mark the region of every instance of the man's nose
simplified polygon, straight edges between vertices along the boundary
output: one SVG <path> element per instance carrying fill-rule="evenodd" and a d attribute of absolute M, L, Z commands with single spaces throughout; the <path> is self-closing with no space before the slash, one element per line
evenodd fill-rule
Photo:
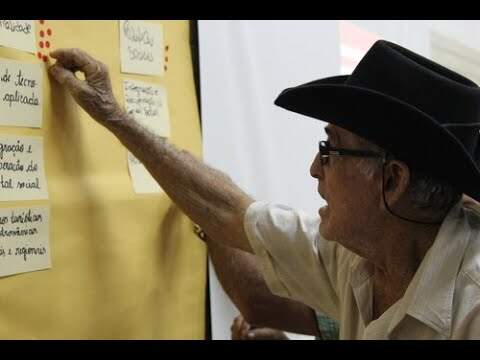
<path fill-rule="evenodd" d="M 317 153 L 312 163 L 310 168 L 310 172 L 311 176 L 318 179 L 322 179 L 324 175 L 324 168 L 321 162 L 321 158 L 320 153 Z"/>

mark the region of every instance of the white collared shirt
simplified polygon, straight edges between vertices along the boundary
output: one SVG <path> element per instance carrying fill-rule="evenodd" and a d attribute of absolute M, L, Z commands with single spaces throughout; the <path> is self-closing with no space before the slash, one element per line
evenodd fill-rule
<path fill-rule="evenodd" d="M 288 207 L 255 201 L 246 211 L 244 227 L 252 248 L 260 260 L 267 285 L 274 294 L 299 301 L 340 322 L 340 339 L 480 339 L 480 208 L 459 203 L 451 209 L 442 224 L 434 242 L 426 254 L 403 297 L 394 304 L 378 318 L 372 321 L 373 287 L 373 269 L 370 263 L 339 244 L 325 240 L 319 234 L 320 217 L 312 217 Z"/>

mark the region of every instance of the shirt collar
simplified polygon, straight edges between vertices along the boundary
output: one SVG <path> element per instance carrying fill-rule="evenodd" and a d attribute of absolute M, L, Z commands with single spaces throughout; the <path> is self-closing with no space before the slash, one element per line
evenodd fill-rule
<path fill-rule="evenodd" d="M 426 254 L 420 266 L 406 291 L 388 329 L 389 335 L 407 314 L 413 317 L 442 334 L 445 338 L 449 337 L 451 332 L 453 299 L 457 275 L 467 246 L 471 235 L 471 229 L 461 202 L 458 202 L 450 211 L 445 218 L 434 242 Z"/>
<path fill-rule="evenodd" d="M 448 338 L 451 331 L 453 298 L 458 271 L 471 235 L 471 230 L 460 200 L 449 212 L 441 225 L 435 241 L 427 252 L 420 266 L 409 285 L 403 297 L 393 305 L 397 307 L 388 329 L 388 335 L 390 335 L 407 314 L 415 318 Z M 351 265 L 351 283 L 358 307 L 364 307 L 359 309 L 363 319 L 370 314 L 371 302 L 364 303 L 366 299 L 372 299 L 371 295 L 366 297 L 366 282 L 370 281 L 374 271 L 365 259 L 357 257 Z"/>
<path fill-rule="evenodd" d="M 365 327 L 371 320 L 372 316 L 373 283 L 372 279 L 374 270 L 372 264 L 365 259 L 360 257 L 355 257 L 350 266 L 350 283 L 352 290 L 359 312 L 359 314 Z"/>

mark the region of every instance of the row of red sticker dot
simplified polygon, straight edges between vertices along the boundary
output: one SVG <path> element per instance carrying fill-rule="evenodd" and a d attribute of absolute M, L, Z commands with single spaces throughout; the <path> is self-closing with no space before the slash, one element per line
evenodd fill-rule
<path fill-rule="evenodd" d="M 44 40 L 45 36 L 51 36 L 52 32 L 51 28 L 47 28 L 45 32 L 43 29 L 39 31 L 39 35 L 41 39 L 38 44 L 41 50 L 42 49 L 49 49 L 51 46 L 50 41 L 46 40 Z M 48 56 L 39 51 L 37 54 L 38 58 L 46 62 L 48 61 Z M 164 69 L 166 72 L 167 68 L 168 56 L 165 56 L 165 62 Z M 39 24 L 43 26 L 44 24 L 45 26 L 45 20 L 39 20 Z M 168 44 L 166 47 L 165 45 L 165 51 L 168 52 L 169 48 Z"/>
<path fill-rule="evenodd" d="M 39 35 L 41 39 L 38 44 L 40 49 L 50 49 L 51 45 L 50 41 L 45 39 L 46 36 L 50 37 L 52 35 L 52 31 L 51 28 L 46 28 L 48 29 L 44 30 L 43 29 L 39 31 Z M 37 54 L 38 58 L 46 62 L 48 61 L 48 56 L 39 51 Z M 45 20 L 39 20 L 39 24 L 43 26 L 45 25 Z"/>
<path fill-rule="evenodd" d="M 165 71 L 167 71 L 167 64 L 166 64 L 168 61 L 168 56 L 165 56 L 164 72 Z M 169 49 L 169 47 L 167 44 L 165 47 L 165 52 L 167 53 Z"/>

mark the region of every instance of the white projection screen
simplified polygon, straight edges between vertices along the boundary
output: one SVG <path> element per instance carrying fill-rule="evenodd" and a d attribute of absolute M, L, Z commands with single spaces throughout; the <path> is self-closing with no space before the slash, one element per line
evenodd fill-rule
<path fill-rule="evenodd" d="M 225 172 L 248 193 L 256 199 L 277 202 L 316 213 L 323 202 L 316 192 L 316 182 L 309 174 L 309 168 L 318 148 L 318 141 L 325 137 L 323 130 L 325 123 L 294 114 L 275 106 L 274 99 L 284 88 L 339 73 L 339 30 L 337 21 L 199 21 L 200 70 L 204 160 L 209 164 Z M 223 291 L 210 264 L 210 283 L 212 339 L 230 339 L 230 325 L 238 312 Z"/>

